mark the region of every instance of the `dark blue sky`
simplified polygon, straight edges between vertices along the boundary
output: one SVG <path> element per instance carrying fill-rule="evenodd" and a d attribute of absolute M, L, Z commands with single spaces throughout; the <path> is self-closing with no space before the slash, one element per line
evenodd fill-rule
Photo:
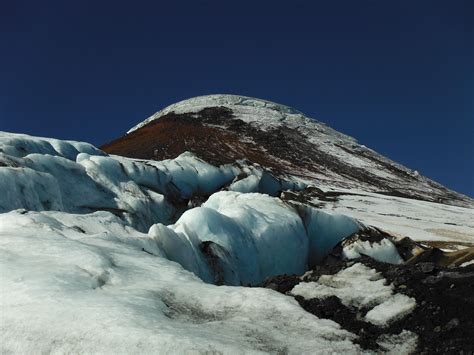
<path fill-rule="evenodd" d="M 474 33 L 474 0 L 328 1 L 97 1 L 44 1 L 4 0 L 0 4 L 0 130 L 87 141 L 99 145 L 119 136 L 129 128 L 166 105 L 193 96 L 214 93 L 232 93 L 263 98 L 292 106 L 359 140 L 363 144 L 458 191 L 474 196 Z"/>

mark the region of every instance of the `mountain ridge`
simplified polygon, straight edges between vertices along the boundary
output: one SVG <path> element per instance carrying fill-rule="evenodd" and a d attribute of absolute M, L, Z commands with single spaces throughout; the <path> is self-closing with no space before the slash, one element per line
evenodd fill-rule
<path fill-rule="evenodd" d="M 440 184 L 379 154 L 373 150 L 357 143 L 357 139 L 339 132 L 291 107 L 264 100 L 235 95 L 207 95 L 184 100 L 166 107 L 130 129 L 126 135 L 100 147 L 108 153 L 134 158 L 159 160 L 173 158 L 186 151 L 190 151 L 211 164 L 222 164 L 241 159 L 246 159 L 271 169 L 277 173 L 296 176 L 308 183 L 330 189 L 354 189 L 447 204 L 470 207 L 474 206 L 474 200 L 469 197 L 448 189 Z"/>

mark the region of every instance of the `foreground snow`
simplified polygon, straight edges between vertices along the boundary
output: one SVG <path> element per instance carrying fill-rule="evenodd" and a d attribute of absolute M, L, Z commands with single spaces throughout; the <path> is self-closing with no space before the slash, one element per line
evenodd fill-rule
<path fill-rule="evenodd" d="M 328 205 L 320 209 L 302 204 L 289 204 L 274 196 L 287 189 L 300 190 L 307 186 L 296 178 L 278 179 L 261 167 L 242 162 L 215 167 L 186 152 L 175 159 L 159 162 L 135 160 L 108 155 L 88 144 L 5 133 L 0 133 L 0 294 L 1 319 L 0 323 L 1 353 L 78 353 L 224 352 L 357 353 L 361 350 L 354 342 L 357 337 L 334 322 L 320 319 L 304 311 L 293 298 L 265 289 L 227 286 L 257 284 L 269 277 L 282 274 L 302 274 L 327 254 L 337 243 L 362 228 L 363 224 L 352 217 L 332 211 Z M 372 307 L 366 315 L 367 321 L 384 326 L 414 308 L 414 300 L 395 294 L 373 270 L 355 266 L 327 279 L 327 284 L 299 284 L 293 293 L 313 297 L 336 295 L 349 305 Z M 390 245 L 384 243 L 379 246 L 360 244 L 344 251 L 349 258 L 372 253 L 387 261 L 400 262 Z M 404 333 L 397 339 L 385 339 L 383 344 L 399 344 L 414 337 Z M 424 209 L 418 216 L 443 211 L 432 204 L 433 211 Z M 360 204 L 351 211 L 361 211 L 364 207 Z M 340 204 L 332 209 L 346 211 Z M 201 198 L 207 200 L 202 204 L 195 202 Z"/>
<path fill-rule="evenodd" d="M 274 352 L 289 351 L 293 353 L 310 352 L 354 352 L 359 349 L 350 341 L 355 337 L 331 321 L 320 320 L 302 310 L 293 299 L 268 290 L 236 287 L 218 287 L 205 283 L 176 264 L 161 256 L 154 256 L 142 251 L 142 247 L 149 248 L 152 243 L 148 237 L 127 227 L 119 219 L 108 212 L 77 216 L 61 212 L 13 212 L 0 215 L 1 270 L 2 352 L 29 353 L 47 352 L 62 353 L 135 353 L 200 351 L 241 352 Z"/>

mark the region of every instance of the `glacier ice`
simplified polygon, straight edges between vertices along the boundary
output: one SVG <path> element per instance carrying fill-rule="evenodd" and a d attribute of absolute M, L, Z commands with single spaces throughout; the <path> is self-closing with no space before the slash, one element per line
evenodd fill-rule
<path fill-rule="evenodd" d="M 106 154 L 89 143 L 72 141 L 67 141 L 49 138 L 34 137 L 24 134 L 18 134 L 0 131 L 0 153 L 15 157 L 23 157 L 29 154 L 33 153 L 56 156 L 60 156 L 73 161 L 79 153 L 85 153 L 93 155 L 104 155 Z"/>
<path fill-rule="evenodd" d="M 309 266 L 313 267 L 319 262 L 341 241 L 345 238 L 355 233 L 364 226 L 356 220 L 347 216 L 331 212 L 318 210 L 318 209 L 306 206 L 299 206 L 309 239 Z"/>
<path fill-rule="evenodd" d="M 344 245 L 342 253 L 343 257 L 349 259 L 354 259 L 358 258 L 362 255 L 368 256 L 378 261 L 388 263 L 395 264 L 399 264 L 403 263 L 403 260 L 399 254 L 394 244 L 390 240 L 386 239 L 382 239 L 381 241 L 372 243 L 368 241 L 362 241 L 358 240 L 351 243 L 347 245 Z"/>
<path fill-rule="evenodd" d="M 206 163 L 190 153 L 185 153 L 174 159 L 162 161 L 142 161 L 107 155 L 86 144 L 59 141 L 21 135 L 2 134 L 2 158 L 10 164 L 0 169 L 0 188 L 7 193 L 0 203 L 1 213 L 20 208 L 39 211 L 60 211 L 76 214 L 84 214 L 96 211 L 109 211 L 121 218 L 126 224 L 140 232 L 148 232 L 160 252 L 208 282 L 217 282 L 235 285 L 256 284 L 273 275 L 288 273 L 300 274 L 313 265 L 338 242 L 359 228 L 359 224 L 349 217 L 321 212 L 314 208 L 298 209 L 266 194 L 277 195 L 284 189 L 302 189 L 306 185 L 298 181 L 278 179 L 258 166 L 247 165 L 243 162 L 216 167 Z M 202 206 L 188 211 L 180 205 L 194 196 L 210 196 Z M 228 191 L 217 191 L 228 186 Z M 236 179 L 243 174 L 248 177 Z M 14 152 L 11 156 L 4 152 Z"/>
<path fill-rule="evenodd" d="M 9 290 L 0 294 L 2 326 L 0 330 L 2 352 L 27 353 L 43 352 L 52 353 L 121 353 L 190 352 L 257 353 L 280 352 L 294 353 L 313 352 L 327 353 L 331 351 L 356 353 L 361 349 L 351 341 L 356 337 L 332 321 L 319 319 L 306 312 L 291 298 L 266 289 L 219 286 L 205 283 L 176 263 L 170 261 L 153 248 L 154 239 L 129 227 L 119 217 L 104 211 L 88 214 L 74 215 L 63 212 L 28 212 L 19 210 L 0 214 L 0 262 L 2 290 Z"/>
<path fill-rule="evenodd" d="M 258 166 L 243 162 L 215 167 L 188 153 L 161 162 L 131 159 L 108 155 L 88 144 L 4 133 L 0 133 L 0 239 L 1 288 L 9 291 L 0 293 L 2 316 L 1 338 L 7 340 L 0 346 L 4 352 L 153 352 L 159 347 L 160 351 L 261 352 L 359 352 L 360 347 L 352 342 L 356 337 L 331 321 L 318 319 L 302 310 L 294 299 L 265 289 L 234 287 L 228 285 L 256 285 L 271 276 L 282 274 L 301 274 L 319 261 L 340 241 L 364 226 L 356 220 L 341 214 L 325 212 L 313 207 L 287 203 L 276 197 L 285 189 L 303 189 L 307 184 L 294 178 L 280 179 Z M 327 280 L 325 287 L 302 283 L 294 292 L 314 292 L 346 294 L 345 290 L 333 291 L 332 283 L 351 283 L 350 276 L 360 283 L 353 286 L 365 289 L 366 295 L 356 294 L 350 302 L 373 304 L 372 320 L 381 323 L 379 309 L 393 303 L 403 308 L 399 298 L 392 298 L 392 290 L 378 276 L 354 266 L 342 280 Z M 203 197 L 203 204 L 190 209 L 188 201 L 196 197 Z M 374 287 L 368 296 L 367 287 Z"/>

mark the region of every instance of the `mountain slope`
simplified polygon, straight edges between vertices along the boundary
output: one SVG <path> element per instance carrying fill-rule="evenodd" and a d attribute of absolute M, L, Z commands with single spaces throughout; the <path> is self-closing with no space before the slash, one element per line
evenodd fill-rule
<path fill-rule="evenodd" d="M 324 189 L 353 189 L 460 206 L 473 206 L 473 200 L 448 189 L 437 183 L 378 154 L 372 150 L 357 143 L 355 139 L 340 133 L 313 119 L 307 117 L 298 111 L 289 107 L 258 99 L 231 95 L 210 95 L 185 100 L 165 108 L 133 128 L 124 136 L 101 147 L 105 152 L 135 158 L 160 160 L 175 157 L 186 151 L 192 152 L 207 162 L 217 165 L 234 162 L 239 159 L 246 159 L 272 169 L 277 174 L 291 175 Z"/>

